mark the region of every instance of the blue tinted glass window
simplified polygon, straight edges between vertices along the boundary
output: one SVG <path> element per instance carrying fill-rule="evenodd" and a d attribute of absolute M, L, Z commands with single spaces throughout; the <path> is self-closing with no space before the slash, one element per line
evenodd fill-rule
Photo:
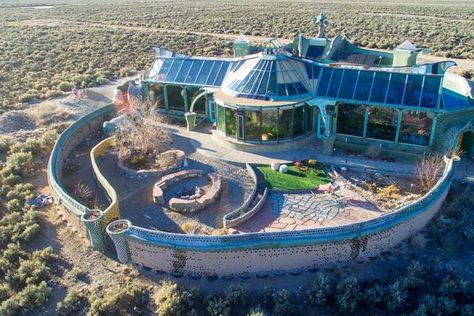
<path fill-rule="evenodd" d="M 344 71 L 340 69 L 334 69 L 333 73 L 332 78 L 330 81 L 328 92 L 326 96 L 336 98 L 338 93 L 342 77 Z"/>
<path fill-rule="evenodd" d="M 214 64 L 213 68 L 212 68 L 209 76 L 206 83 L 208 85 L 213 85 L 214 81 L 215 81 L 219 71 L 223 63 L 224 62 L 218 61 L 217 60 Z"/>
<path fill-rule="evenodd" d="M 163 63 L 158 73 L 158 74 L 163 75 L 163 76 L 159 76 L 161 77 L 157 79 L 159 80 L 162 80 L 169 70 L 173 62 L 173 59 L 164 59 Z"/>
<path fill-rule="evenodd" d="M 185 59 L 187 60 L 184 60 L 176 77 L 174 81 L 177 82 L 184 82 L 187 74 L 189 71 L 192 64 L 192 60 Z"/>
<path fill-rule="evenodd" d="M 218 74 L 214 83 L 214 85 L 219 86 L 221 85 L 224 79 L 228 69 L 229 65 L 227 62 L 226 62 L 225 61 L 221 68 Z"/>
<path fill-rule="evenodd" d="M 276 69 L 273 63 L 272 68 L 270 74 L 269 80 L 268 82 L 267 95 L 271 96 L 276 95 L 277 95 L 277 82 Z"/>
<path fill-rule="evenodd" d="M 407 81 L 405 89 L 405 94 L 403 104 L 409 106 L 418 106 L 419 104 L 420 98 L 422 93 L 423 75 L 408 75 Z"/>
<path fill-rule="evenodd" d="M 359 77 L 358 79 L 354 97 L 355 100 L 366 101 L 368 101 L 373 80 L 374 74 L 374 72 L 368 71 L 360 71 Z"/>
<path fill-rule="evenodd" d="M 355 70 L 351 70 L 347 69 L 348 70 L 345 70 L 341 85 L 339 92 L 339 98 L 350 99 L 352 99 L 354 91 L 356 84 L 358 73 L 359 72 Z"/>
<path fill-rule="evenodd" d="M 256 78 L 254 83 L 251 89 L 250 93 L 252 94 L 256 94 L 263 76 L 265 72 L 263 71 L 258 71 L 255 75 Z"/>
<path fill-rule="evenodd" d="M 421 105 L 422 107 L 431 108 L 436 108 L 439 95 L 439 90 L 441 81 L 441 77 L 437 76 L 426 76 L 421 99 Z M 446 107 L 446 101 L 445 103 L 445 109 Z"/>
<path fill-rule="evenodd" d="M 207 77 L 208 77 L 212 67 L 214 63 L 213 61 L 206 60 L 203 65 L 198 75 L 196 82 L 196 84 L 205 84 L 206 82 Z"/>
<path fill-rule="evenodd" d="M 295 83 L 294 84 L 294 85 L 299 95 L 300 94 L 304 94 L 308 92 L 307 90 L 301 82 L 297 82 Z"/>
<path fill-rule="evenodd" d="M 183 60 L 181 59 L 175 59 L 172 64 L 168 73 L 165 80 L 168 81 L 172 82 L 174 81 L 183 62 Z"/>
<path fill-rule="evenodd" d="M 320 82 L 318 88 L 317 95 L 322 96 L 326 96 L 333 68 L 323 68 L 323 72 L 321 76 Z"/>
<path fill-rule="evenodd" d="M 317 66 L 313 65 L 313 78 L 316 79 L 318 78 L 321 70 L 321 68 Z"/>
<path fill-rule="evenodd" d="M 305 63 L 306 71 L 309 79 L 313 79 L 314 78 L 313 71 L 313 65 L 309 64 L 310 63 Z"/>
<path fill-rule="evenodd" d="M 200 70 L 203 64 L 203 61 L 201 60 L 195 60 L 192 65 L 190 70 L 185 79 L 185 82 L 188 83 L 194 83 L 196 80 Z"/>
<path fill-rule="evenodd" d="M 396 104 L 400 104 L 402 103 L 402 99 L 405 86 L 406 74 L 396 73 L 392 73 L 390 84 L 387 97 L 387 103 Z"/>
<path fill-rule="evenodd" d="M 286 87 L 285 89 L 285 84 L 277 84 L 278 94 L 280 96 L 287 96 Z"/>
<path fill-rule="evenodd" d="M 389 77 L 389 73 L 381 72 L 376 72 L 375 76 L 372 90 L 371 94 L 370 101 L 375 102 L 384 103 L 388 88 Z"/>
<path fill-rule="evenodd" d="M 296 89 L 293 84 L 294 83 L 290 83 L 286 84 L 286 87 L 287 95 L 291 96 L 296 95 L 298 94 Z"/>

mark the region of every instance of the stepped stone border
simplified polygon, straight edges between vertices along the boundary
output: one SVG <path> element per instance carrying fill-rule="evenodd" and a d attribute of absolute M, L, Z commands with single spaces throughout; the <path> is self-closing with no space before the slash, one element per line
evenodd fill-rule
<path fill-rule="evenodd" d="M 209 189 L 205 194 L 198 198 L 194 199 L 190 199 L 172 198 L 169 202 L 169 207 L 173 210 L 182 213 L 195 212 L 204 208 L 208 206 L 214 202 L 218 197 L 222 188 L 222 177 L 217 173 L 215 172 L 208 175 L 211 185 Z"/>
<path fill-rule="evenodd" d="M 176 155 L 176 160 L 174 164 L 165 168 L 147 169 L 136 170 L 126 167 L 123 160 L 119 159 L 117 163 L 117 166 L 120 172 L 126 177 L 132 179 L 139 178 L 156 177 L 161 176 L 177 170 L 181 168 L 185 163 L 185 153 L 180 150 L 169 150 L 162 153 L 160 157 L 172 155 Z"/>
<path fill-rule="evenodd" d="M 253 201 L 257 198 L 257 191 L 258 185 L 257 176 L 254 169 L 251 165 L 247 163 L 246 166 L 247 171 L 252 179 L 254 184 L 251 192 L 249 196 L 242 205 L 238 208 L 226 214 L 223 218 L 223 227 L 226 228 L 234 227 L 248 220 L 260 210 L 266 200 L 268 194 L 268 190 L 266 187 L 260 200 L 259 200 L 254 207 L 250 208 L 249 207 Z"/>
<path fill-rule="evenodd" d="M 163 196 L 164 192 L 163 191 L 167 187 L 172 184 L 187 178 L 200 176 L 203 174 L 203 170 L 194 169 L 184 170 L 164 176 L 154 185 L 153 192 L 153 199 L 154 203 L 161 205 L 164 203 Z"/>

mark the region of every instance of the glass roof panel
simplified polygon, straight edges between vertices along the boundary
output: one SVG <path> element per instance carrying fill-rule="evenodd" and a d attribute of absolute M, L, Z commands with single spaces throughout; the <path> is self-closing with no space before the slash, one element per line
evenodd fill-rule
<path fill-rule="evenodd" d="M 205 60 L 203 65 L 198 75 L 196 82 L 196 84 L 204 85 L 205 84 L 211 70 L 214 63 L 213 61 Z"/>
<path fill-rule="evenodd" d="M 185 79 L 185 83 L 191 84 L 195 83 L 196 80 L 200 70 L 204 62 L 205 61 L 199 60 L 195 60 L 192 65 L 189 72 L 186 77 Z"/>
<path fill-rule="evenodd" d="M 340 69 L 334 69 L 332 77 L 330 81 L 327 96 L 329 97 L 336 98 L 338 93 L 340 84 L 341 84 L 341 80 L 343 75 L 344 70 Z"/>
<path fill-rule="evenodd" d="M 181 59 L 174 59 L 169 71 L 168 71 L 165 81 L 174 81 L 178 73 L 183 62 L 183 60 Z"/>
<path fill-rule="evenodd" d="M 327 92 L 332 74 L 333 69 L 331 68 L 323 68 L 320 80 L 318 87 L 317 95 L 326 97 L 325 96 L 327 95 Z"/>
<path fill-rule="evenodd" d="M 187 75 L 192 65 L 193 61 L 188 59 L 184 59 L 182 64 L 178 73 L 174 81 L 179 82 L 184 82 Z"/>

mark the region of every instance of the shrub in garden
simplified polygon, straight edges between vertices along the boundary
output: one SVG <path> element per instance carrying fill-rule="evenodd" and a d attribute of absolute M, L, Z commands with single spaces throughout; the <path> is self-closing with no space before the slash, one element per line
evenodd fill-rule
<path fill-rule="evenodd" d="M 12 138 L 7 136 L 1 135 L 0 136 L 0 154 L 4 154 L 4 153 L 8 152 L 8 151 L 10 147 L 13 143 L 13 142 Z"/>
<path fill-rule="evenodd" d="M 40 138 L 40 143 L 43 149 L 47 150 L 48 152 L 52 150 L 53 147 L 55 142 L 59 135 L 57 131 L 53 129 L 54 130 L 49 130 L 43 133 Z"/>
<path fill-rule="evenodd" d="M 371 283 L 369 287 L 365 289 L 364 294 L 364 299 L 365 303 L 369 306 L 380 306 L 383 302 L 385 298 L 385 287 L 382 285 L 378 283 Z"/>
<path fill-rule="evenodd" d="M 426 283 L 425 279 L 427 275 L 427 269 L 418 261 L 412 261 L 408 266 L 405 277 L 404 278 L 404 282 L 407 288 L 415 289 L 421 287 Z"/>
<path fill-rule="evenodd" d="M 167 281 L 162 283 L 159 289 L 153 296 L 153 300 L 158 309 L 157 314 L 161 316 L 188 315 L 194 315 L 196 312 L 196 298 L 197 294 L 193 291 L 179 289 L 178 284 L 171 282 Z"/>
<path fill-rule="evenodd" d="M 243 286 L 239 284 L 239 285 L 230 286 L 227 290 L 225 294 L 225 298 L 229 303 L 231 307 L 242 307 L 247 305 L 248 303 L 248 293 L 247 289 Z"/>
<path fill-rule="evenodd" d="M 357 280 L 355 277 L 347 277 L 337 284 L 336 291 L 336 302 L 339 309 L 343 312 L 347 312 L 351 313 L 355 310 L 361 298 L 361 290 Z"/>
<path fill-rule="evenodd" d="M 385 305 L 387 309 L 392 311 L 400 309 L 405 306 L 406 301 L 408 297 L 408 292 L 404 284 L 400 281 L 396 281 L 388 285 L 385 292 Z"/>

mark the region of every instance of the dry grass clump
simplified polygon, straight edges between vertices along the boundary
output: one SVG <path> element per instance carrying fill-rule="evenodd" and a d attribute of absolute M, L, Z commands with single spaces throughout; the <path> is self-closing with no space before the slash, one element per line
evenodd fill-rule
<path fill-rule="evenodd" d="M 416 166 L 417 178 L 421 188 L 425 192 L 430 190 L 437 182 L 445 166 L 443 159 L 440 154 L 429 154 L 421 157 Z"/>
<path fill-rule="evenodd" d="M 29 115 L 35 122 L 37 126 L 42 127 L 49 127 L 58 124 L 70 121 L 74 118 L 74 112 L 71 110 L 57 104 L 51 103 L 47 103 L 35 107 L 29 110 Z"/>
<path fill-rule="evenodd" d="M 181 229 L 185 234 L 196 235 L 208 235 L 210 231 L 208 227 L 201 224 L 196 221 L 191 221 L 183 223 L 180 227 Z"/>

